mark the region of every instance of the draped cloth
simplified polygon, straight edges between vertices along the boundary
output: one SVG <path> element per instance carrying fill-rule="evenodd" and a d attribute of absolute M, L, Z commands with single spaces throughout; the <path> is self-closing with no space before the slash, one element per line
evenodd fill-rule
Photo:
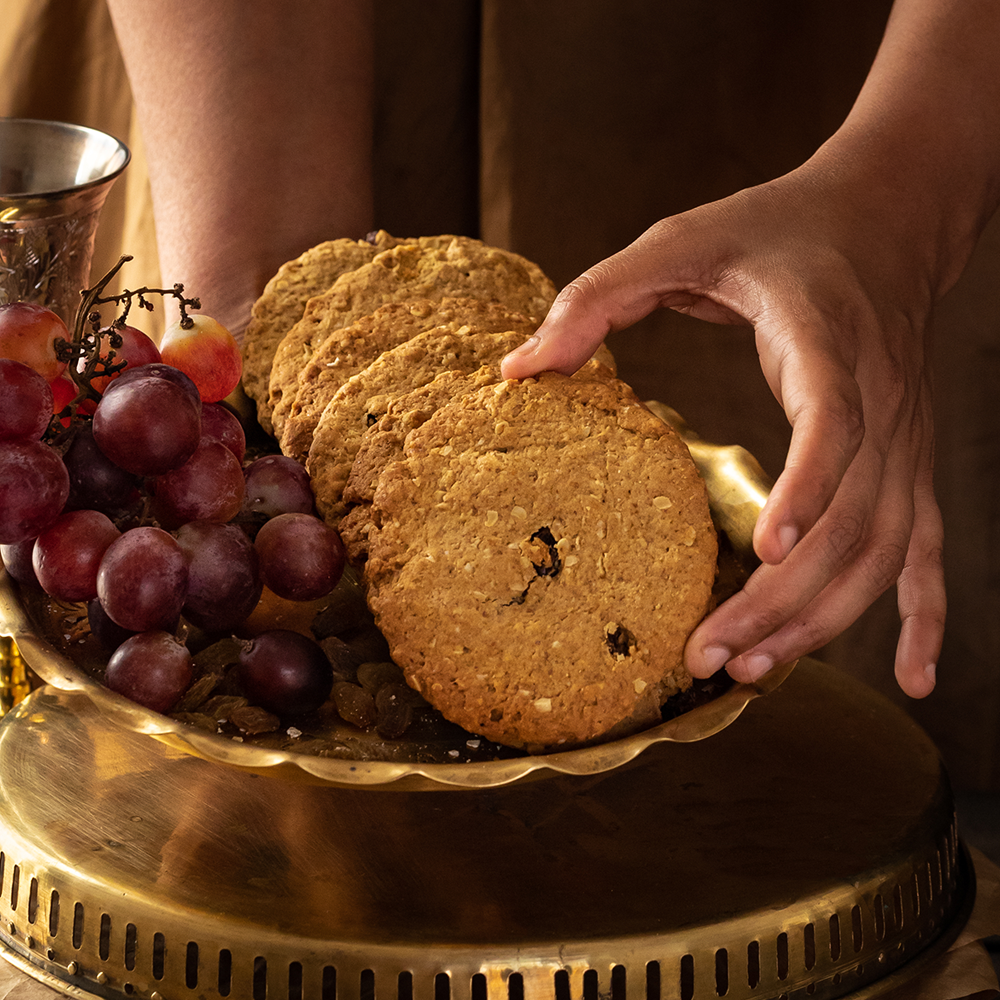
<path fill-rule="evenodd" d="M 805 160 L 843 121 L 870 65 L 888 16 L 889 0 L 747 0 L 739 4 L 634 0 L 377 0 L 376 225 L 398 234 L 465 233 L 522 253 L 540 264 L 559 285 L 624 246 L 656 220 L 782 174 Z M 995 403 L 1000 389 L 1000 221 L 993 220 L 958 286 L 941 302 L 935 317 L 935 384 L 938 431 L 937 488 L 945 519 L 949 623 L 934 696 L 912 703 L 896 690 L 891 667 L 898 626 L 893 592 L 888 593 L 855 625 L 818 655 L 864 679 L 907 708 L 938 743 L 957 787 L 1000 791 L 1000 410 Z M 160 283 L 147 178 L 128 85 L 104 0 L 7 0 L 0 35 L 0 115 L 72 121 L 108 131 L 130 144 L 134 160 L 108 197 L 93 268 L 101 274 L 125 251 L 134 257 L 123 280 L 131 285 Z M 787 422 L 763 381 L 750 329 L 721 327 L 663 311 L 609 339 L 624 378 L 643 396 L 669 402 L 705 439 L 747 446 L 774 477 L 780 472 L 789 437 Z"/>

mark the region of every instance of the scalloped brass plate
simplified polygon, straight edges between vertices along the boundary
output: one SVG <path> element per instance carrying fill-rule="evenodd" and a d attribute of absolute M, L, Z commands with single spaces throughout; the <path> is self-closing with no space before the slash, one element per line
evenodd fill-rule
<path fill-rule="evenodd" d="M 289 750 L 275 750 L 238 742 L 145 709 L 110 691 L 45 637 L 8 574 L 0 569 L 0 632 L 13 636 L 25 662 L 44 682 L 63 691 L 85 693 L 108 718 L 127 730 L 148 735 L 180 752 L 255 773 L 278 774 L 314 784 L 405 790 L 474 789 L 496 787 L 558 774 L 592 775 L 618 768 L 658 743 L 705 740 L 733 723 L 752 700 L 775 689 L 789 675 L 795 664 L 780 665 L 755 684 L 734 684 L 713 700 L 635 735 L 601 744 L 556 753 L 471 762 L 450 762 L 444 747 L 415 746 L 409 760 L 404 753 L 391 760 L 330 758 Z M 683 437 L 707 485 L 713 517 L 727 544 L 728 573 L 743 579 L 755 563 L 751 539 L 756 519 L 767 498 L 771 483 L 755 459 L 744 448 L 705 443 L 666 405 L 654 401 L 646 404 Z"/>

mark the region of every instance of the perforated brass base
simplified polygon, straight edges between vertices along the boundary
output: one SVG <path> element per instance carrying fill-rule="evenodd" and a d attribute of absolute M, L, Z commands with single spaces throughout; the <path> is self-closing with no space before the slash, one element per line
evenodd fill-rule
<path fill-rule="evenodd" d="M 777 692 L 752 703 L 737 724 L 703 743 L 654 746 L 629 766 L 588 778 L 558 777 L 509 788 L 449 792 L 384 792 L 310 787 L 214 765 L 113 725 L 84 696 L 41 689 L 0 724 L 0 943 L 8 956 L 67 994 L 111 997 L 429 1000 L 598 999 L 873 997 L 914 973 L 958 932 L 974 896 L 969 868 L 958 840 L 949 786 L 934 745 L 902 713 L 860 685 L 806 660 Z"/>

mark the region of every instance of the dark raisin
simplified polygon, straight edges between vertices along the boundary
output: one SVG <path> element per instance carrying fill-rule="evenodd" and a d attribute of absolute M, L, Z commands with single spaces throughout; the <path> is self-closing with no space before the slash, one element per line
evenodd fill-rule
<path fill-rule="evenodd" d="M 412 710 L 404 685 L 390 683 L 382 686 L 375 697 L 375 701 L 377 716 L 376 729 L 380 736 L 387 739 L 395 739 L 403 735 L 412 720 Z"/>
<path fill-rule="evenodd" d="M 544 577 L 554 577 L 559 573 L 562 567 L 562 561 L 556 546 L 556 540 L 549 527 L 545 526 L 536 531 L 531 537 L 531 542 L 540 541 L 547 549 L 546 557 L 541 561 L 531 563 L 537 575 Z"/>
<path fill-rule="evenodd" d="M 372 696 L 358 685 L 345 681 L 340 681 L 333 685 L 332 696 L 338 712 L 343 720 L 362 729 L 368 728 L 376 721 L 375 703 Z"/>
<path fill-rule="evenodd" d="M 630 655 L 631 650 L 635 648 L 637 644 L 634 635 L 622 625 L 618 625 L 612 632 L 607 632 L 605 640 L 609 650 L 613 656 L 626 656 Z"/>
<path fill-rule="evenodd" d="M 390 661 L 380 662 L 372 662 L 368 661 L 359 665 L 357 669 L 357 682 L 366 690 L 374 695 L 386 684 L 406 685 L 402 671 L 398 666 Z"/>

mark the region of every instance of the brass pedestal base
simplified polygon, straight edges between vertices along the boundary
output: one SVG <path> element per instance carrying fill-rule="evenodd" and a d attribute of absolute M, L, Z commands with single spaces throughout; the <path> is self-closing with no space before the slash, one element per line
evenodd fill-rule
<path fill-rule="evenodd" d="M 73 995 L 167 998 L 505 1000 L 509 997 L 598 1000 L 876 996 L 913 974 L 957 934 L 974 898 L 970 868 L 957 838 L 951 794 L 935 747 L 905 715 L 859 684 L 806 660 L 778 691 L 751 704 L 736 725 L 699 744 L 657 744 L 629 766 L 588 778 L 561 777 L 484 791 L 388 792 L 312 787 L 211 764 L 109 723 L 83 695 L 37 690 L 0 723 L 0 948 L 32 974 Z"/>

